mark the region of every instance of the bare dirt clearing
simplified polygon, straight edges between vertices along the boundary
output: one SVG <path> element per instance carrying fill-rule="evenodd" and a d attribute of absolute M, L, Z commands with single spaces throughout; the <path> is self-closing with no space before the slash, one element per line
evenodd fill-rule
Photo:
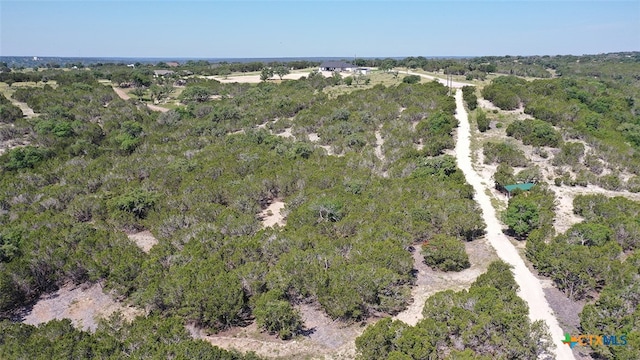
<path fill-rule="evenodd" d="M 315 147 L 324 149 L 329 156 L 336 156 L 336 155 L 331 145 L 321 145 L 317 143 L 321 140 L 317 133 L 310 133 L 306 136 L 308 136 L 309 141 L 315 144 Z M 338 154 L 337 156 L 343 156 L 342 154 Z"/>
<path fill-rule="evenodd" d="M 592 185 L 587 185 L 586 187 L 574 186 L 575 187 L 565 186 L 551 186 L 550 189 L 555 192 L 557 201 L 556 216 L 554 220 L 554 227 L 557 233 L 563 233 L 573 225 L 584 220 L 573 212 L 573 201 L 576 196 L 581 195 L 601 194 L 610 197 L 620 196 L 635 201 L 640 202 L 640 193 L 633 193 L 626 191 L 614 191 L 608 190 Z"/>
<path fill-rule="evenodd" d="M 102 284 L 98 283 L 93 285 L 85 284 L 78 286 L 66 285 L 54 293 L 42 296 L 40 299 L 24 317 L 23 322 L 27 324 L 36 325 L 56 319 L 70 319 L 73 325 L 77 328 L 94 332 L 97 327 L 99 319 L 104 319 L 116 312 L 121 312 L 125 319 L 130 320 L 139 315 L 143 315 L 143 311 L 116 301 L 109 295 L 103 292 Z"/>
<path fill-rule="evenodd" d="M 394 319 L 400 320 L 410 325 L 414 326 L 423 318 L 422 313 L 423 308 L 426 301 L 429 297 L 437 292 L 450 289 L 456 291 L 468 288 L 475 279 L 487 270 L 489 263 L 498 258 L 494 251 L 491 247 L 486 238 L 482 238 L 469 242 L 465 242 L 465 249 L 469 257 L 471 267 L 459 272 L 445 272 L 434 270 L 424 263 L 424 258 L 421 252 L 421 248 L 417 247 L 413 254 L 414 263 L 414 267 L 417 271 L 415 285 L 411 292 L 413 301 L 407 309 L 394 316 Z"/>
<path fill-rule="evenodd" d="M 348 324 L 330 319 L 326 314 L 315 305 L 308 304 L 296 305 L 300 311 L 305 325 L 306 333 L 292 340 L 285 341 L 261 331 L 254 323 L 242 328 L 236 328 L 216 334 L 209 334 L 204 330 L 191 325 L 186 326 L 193 338 L 205 340 L 213 345 L 226 349 L 234 349 L 244 353 L 252 351 L 261 356 L 269 358 L 300 359 L 354 359 L 356 354 L 354 339 L 364 332 L 365 327 L 358 324 Z"/>
<path fill-rule="evenodd" d="M 112 87 L 116 94 L 123 100 L 125 100 L 125 101 L 130 99 L 130 97 L 125 91 L 120 88 L 113 86 L 115 87 Z"/>
<path fill-rule="evenodd" d="M 285 129 L 284 130 L 284 131 L 275 135 L 286 138 L 294 138 L 293 134 L 292 133 L 292 128 L 290 127 Z"/>
<path fill-rule="evenodd" d="M 285 219 L 283 212 L 286 203 L 276 199 L 265 209 L 259 214 L 259 218 L 261 219 L 263 228 L 272 227 L 276 225 L 283 226 L 286 224 Z"/>
<path fill-rule="evenodd" d="M 222 83 L 258 83 L 262 82 L 261 78 L 261 74 L 247 74 L 243 75 L 234 75 L 225 77 L 219 76 L 204 76 L 208 79 L 213 79 L 218 81 Z M 308 70 L 302 70 L 300 71 L 294 71 L 282 77 L 282 80 L 297 80 L 303 77 L 306 77 L 312 72 Z M 329 77 L 333 76 L 333 72 L 327 71 L 320 71 L 319 73 L 326 77 Z M 280 81 L 280 79 L 277 75 L 269 78 L 268 81 Z M 340 73 L 341 76 L 344 77 L 352 75 L 351 73 Z"/>
<path fill-rule="evenodd" d="M 137 233 L 131 234 L 127 234 L 128 238 L 132 241 L 146 253 L 148 253 L 151 249 L 154 246 L 159 242 L 150 231 L 143 231 Z"/>

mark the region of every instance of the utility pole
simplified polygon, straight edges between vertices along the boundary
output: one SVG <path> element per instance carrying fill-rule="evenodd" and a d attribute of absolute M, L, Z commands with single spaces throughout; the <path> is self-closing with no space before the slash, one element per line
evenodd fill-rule
<path fill-rule="evenodd" d="M 448 96 L 451 96 L 451 94 L 452 80 L 449 68 L 447 68 L 449 67 L 445 68 L 447 86 L 448 88 Z"/>

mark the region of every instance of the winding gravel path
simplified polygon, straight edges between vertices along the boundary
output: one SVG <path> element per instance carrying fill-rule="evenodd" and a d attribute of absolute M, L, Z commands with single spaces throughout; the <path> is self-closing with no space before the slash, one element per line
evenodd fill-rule
<path fill-rule="evenodd" d="M 130 99 L 130 96 L 120 88 L 113 86 L 112 88 L 119 97 L 125 101 Z M 146 104 L 146 105 L 151 111 L 167 112 L 170 110 L 156 105 L 150 104 Z"/>
<path fill-rule="evenodd" d="M 431 80 L 436 80 L 440 83 L 446 86 L 447 86 L 447 80 L 445 79 L 430 75 L 426 74 L 418 73 L 410 71 L 398 71 L 399 73 L 403 73 L 409 75 L 415 75 Z M 474 86 L 473 84 L 454 81 L 451 81 L 451 86 L 454 88 L 461 88 L 465 86 Z"/>
<path fill-rule="evenodd" d="M 548 327 L 555 348 L 554 353 L 558 360 L 574 359 L 573 353 L 568 346 L 562 343 L 563 332 L 545 297 L 541 283 L 526 266 L 516 249 L 502 231 L 502 226 L 497 217 L 489 196 L 485 192 L 487 188 L 480 175 L 473 170 L 470 147 L 470 126 L 467 113 L 463 106 L 462 91 L 457 89 L 455 96 L 456 102 L 456 117 L 459 121 L 458 136 L 455 150 L 458 166 L 463 172 L 468 183 L 473 186 L 475 193 L 475 200 L 479 203 L 483 213 L 483 218 L 487 225 L 487 236 L 490 243 L 495 249 L 500 259 L 513 266 L 514 277 L 519 287 L 518 295 L 526 302 L 529 308 L 529 317 L 531 321 L 543 320 Z"/>

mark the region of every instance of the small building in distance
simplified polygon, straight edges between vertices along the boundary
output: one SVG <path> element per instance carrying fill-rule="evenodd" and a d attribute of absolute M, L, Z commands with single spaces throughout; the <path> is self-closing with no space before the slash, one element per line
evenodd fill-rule
<path fill-rule="evenodd" d="M 166 65 L 170 67 L 178 67 L 180 64 L 178 62 L 172 61 L 174 62 L 166 62 Z"/>
<path fill-rule="evenodd" d="M 320 71 L 328 71 L 347 72 L 351 72 L 355 71 L 358 67 L 352 64 L 341 61 L 326 61 L 322 63 L 321 62 L 320 68 L 319 66 Z"/>

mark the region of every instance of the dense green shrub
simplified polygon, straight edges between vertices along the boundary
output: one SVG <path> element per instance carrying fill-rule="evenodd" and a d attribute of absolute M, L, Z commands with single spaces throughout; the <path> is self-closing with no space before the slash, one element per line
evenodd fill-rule
<path fill-rule="evenodd" d="M 423 245 L 422 252 L 426 264 L 434 268 L 444 271 L 460 271 L 471 266 L 463 242 L 454 237 L 445 235 L 436 235 Z"/>
<path fill-rule="evenodd" d="M 51 156 L 51 152 L 42 148 L 31 146 L 24 146 L 26 147 L 11 149 L 0 157 L 0 162 L 3 163 L 5 169 L 10 170 L 15 170 L 19 169 L 32 168 L 39 163 Z"/>
<path fill-rule="evenodd" d="M 288 339 L 298 334 L 302 329 L 303 324 L 300 313 L 288 302 L 280 298 L 276 292 L 267 292 L 258 298 L 253 312 L 258 326 L 271 333 L 277 333 L 281 339 Z"/>
<path fill-rule="evenodd" d="M 517 194 L 509 199 L 508 207 L 502 215 L 503 222 L 507 225 L 514 235 L 524 240 L 529 233 L 536 229 L 544 227 L 551 224 L 553 220 L 555 207 L 553 193 L 540 185 L 536 185 L 529 191 Z"/>
<path fill-rule="evenodd" d="M 524 145 L 542 146 L 559 147 L 562 141 L 562 137 L 559 132 L 554 129 L 553 126 L 546 122 L 539 120 L 534 119 L 530 120 L 517 120 L 508 125 L 506 131 L 507 135 L 523 141 Z"/>
<path fill-rule="evenodd" d="M 486 164 L 496 163 L 501 164 L 505 164 L 514 167 L 526 167 L 529 163 L 523 151 L 512 144 L 507 142 L 493 142 L 485 142 L 483 146 L 484 160 Z"/>
<path fill-rule="evenodd" d="M 256 360 L 260 358 L 251 352 L 245 355 L 235 351 L 227 351 L 211 345 L 205 341 L 193 339 L 177 317 L 163 318 L 153 315 L 148 317 L 140 317 L 129 323 L 120 316 L 115 315 L 100 325 L 95 333 L 86 332 L 75 329 L 69 320 L 54 320 L 37 327 L 5 320 L 0 322 L 0 356 L 4 359 L 56 359 L 127 358 L 170 358 L 216 360 Z"/>
<path fill-rule="evenodd" d="M 526 88 L 527 82 L 520 78 L 513 76 L 502 76 L 492 80 L 491 84 L 483 88 L 482 93 L 483 97 L 488 100 L 501 109 L 506 110 L 514 110 L 518 108 L 521 103 L 525 102 L 528 92 Z"/>
<path fill-rule="evenodd" d="M 0 123 L 14 123 L 16 120 L 20 119 L 24 116 L 22 110 L 18 107 L 12 104 L 10 100 L 9 100 L 2 94 L 0 94 Z"/>
<path fill-rule="evenodd" d="M 560 151 L 554 158 L 552 163 L 557 166 L 566 165 L 574 166 L 580 163 L 585 151 L 584 144 L 577 142 L 566 142 L 561 145 Z"/>
<path fill-rule="evenodd" d="M 416 84 L 420 82 L 421 81 L 421 77 L 418 75 L 408 75 L 404 77 L 403 76 L 402 82 L 408 84 Z"/>
<path fill-rule="evenodd" d="M 495 180 L 495 185 L 496 189 L 501 190 L 507 185 L 514 184 L 516 180 L 514 171 L 512 167 L 506 164 L 499 164 L 493 176 L 494 182 Z"/>
<path fill-rule="evenodd" d="M 477 107 L 478 102 L 477 101 L 477 97 L 475 93 L 477 87 L 473 86 L 465 86 L 462 88 L 463 94 L 463 98 L 465 102 L 466 102 L 469 109 L 470 110 L 475 110 Z"/>
<path fill-rule="evenodd" d="M 477 127 L 479 132 L 485 132 L 490 129 L 490 119 L 488 119 L 486 114 L 482 109 L 478 109 L 476 112 L 476 121 Z"/>
<path fill-rule="evenodd" d="M 109 203 L 112 208 L 134 214 L 138 219 L 144 219 L 157 201 L 157 195 L 140 189 L 132 189 L 131 191 L 111 199 Z"/>

